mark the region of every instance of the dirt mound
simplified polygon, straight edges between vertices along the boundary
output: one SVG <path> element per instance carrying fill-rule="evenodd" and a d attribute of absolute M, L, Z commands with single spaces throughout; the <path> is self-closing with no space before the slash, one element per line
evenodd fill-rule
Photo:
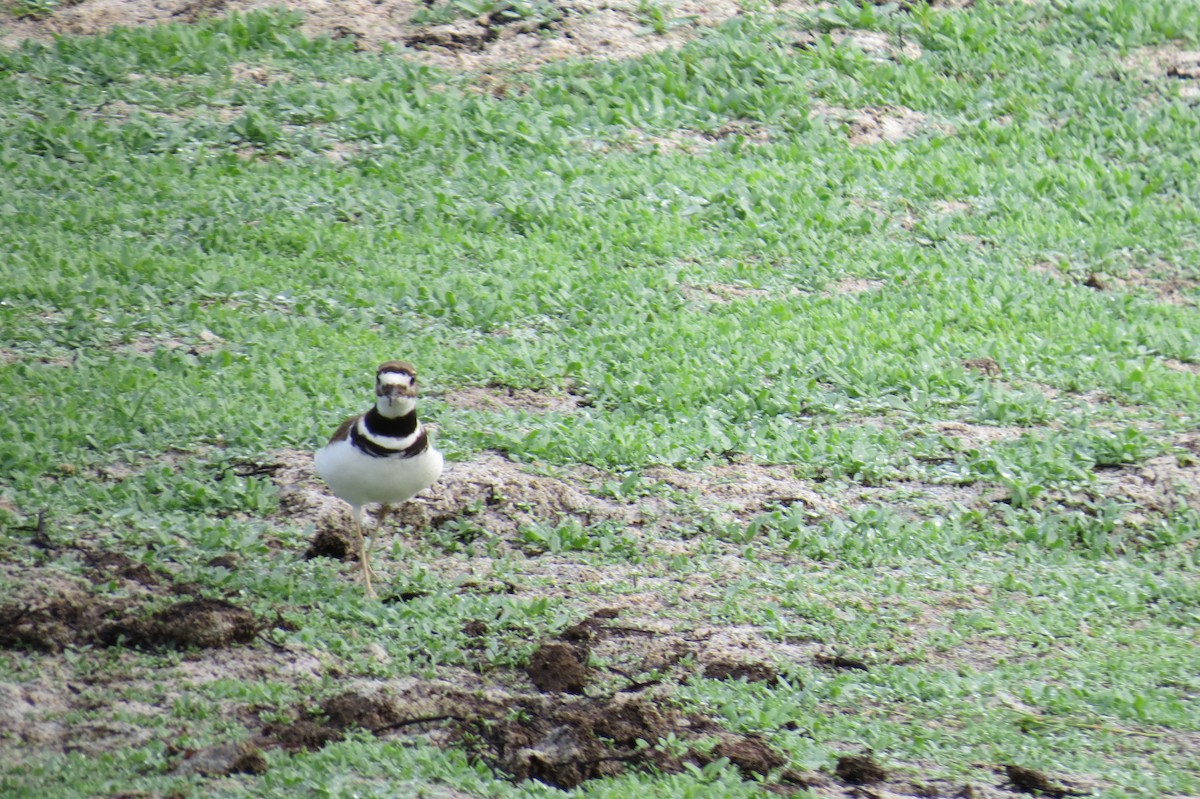
<path fill-rule="evenodd" d="M 113 605 L 106 606 L 96 602 L 71 599 L 54 599 L 38 605 L 12 604 L 0 606 L 0 648 L 19 648 L 26 647 L 54 653 L 75 645 L 89 645 L 100 642 L 100 630 L 107 622 L 106 616 L 117 608 Z"/>
<path fill-rule="evenodd" d="M 923 113 L 902 107 L 869 107 L 861 109 L 851 109 L 815 102 L 812 108 L 812 114 L 815 118 L 828 120 L 836 124 L 845 126 L 849 141 L 852 146 L 865 146 L 878 144 L 882 142 L 893 142 L 909 138 L 928 127 L 927 116 Z"/>
<path fill-rule="evenodd" d="M 198 599 L 179 602 L 146 617 L 134 616 L 123 618 L 101 629 L 99 639 L 110 646 L 121 643 L 142 648 L 217 648 L 251 642 L 267 625 L 258 621 L 250 612 L 223 600 L 213 599 Z"/>
<path fill-rule="evenodd" d="M 222 600 L 204 599 L 183 601 L 147 615 L 141 608 L 127 600 L 106 600 L 89 595 L 70 598 L 50 599 L 38 604 L 9 604 L 0 606 L 0 648 L 27 647 L 49 652 L 58 652 L 70 647 L 123 645 L 148 649 L 215 648 L 250 642 L 265 626 L 247 611 Z"/>
<path fill-rule="evenodd" d="M 838 778 L 850 783 L 862 785 L 874 784 L 885 781 L 888 776 L 887 771 L 868 754 L 866 755 L 846 755 L 838 758 L 835 768 L 835 773 Z"/>
<path fill-rule="evenodd" d="M 709 720 L 677 710 L 666 697 L 625 694 L 591 697 L 556 692 L 535 694 L 470 691 L 443 682 L 413 681 L 378 688 L 373 694 L 356 689 L 332 696 L 320 705 L 327 722 L 301 718 L 291 724 L 266 726 L 258 744 L 291 749 L 314 749 L 341 738 L 347 730 L 362 729 L 382 736 L 397 734 L 429 735 L 438 729 L 437 741 L 463 750 L 517 782 L 532 779 L 566 790 L 593 778 L 617 775 L 631 768 L 651 768 L 667 771 L 681 771 L 686 763 L 703 764 L 726 756 L 746 773 L 764 776 L 787 761 L 759 738 L 726 733 Z M 682 742 L 678 750 L 644 745 L 665 739 Z"/>
<path fill-rule="evenodd" d="M 169 575 L 158 573 L 118 552 L 91 549 L 77 544 L 67 549 L 84 564 L 80 576 L 67 578 L 49 569 L 33 566 L 22 568 L 21 588 L 0 605 L 0 648 L 26 648 L 53 653 L 74 647 L 123 645 L 147 649 L 221 648 L 250 642 L 267 625 L 258 621 L 250 612 L 223 600 L 191 597 L 162 606 L 162 597 L 192 593 L 193 586 L 176 583 Z M 0 564 L 6 570 L 19 568 L 16 564 Z"/>
<path fill-rule="evenodd" d="M 218 744 L 198 750 L 186 750 L 180 753 L 181 757 L 169 770 L 171 774 L 191 774 L 209 776 L 224 776 L 234 774 L 262 774 L 268 770 L 268 763 L 262 751 L 255 745 L 249 742 Z"/>
<path fill-rule="evenodd" d="M 587 683 L 586 648 L 582 649 L 578 646 L 562 642 L 549 642 L 539 647 L 532 655 L 526 673 L 537 688 L 544 692 L 560 692 L 572 694 L 583 694 Z"/>
<path fill-rule="evenodd" d="M 673 698 L 673 685 L 695 676 L 696 661 L 708 663 L 702 676 L 712 679 L 774 679 L 779 673 L 764 663 L 733 659 L 699 651 L 665 665 L 665 672 L 635 682 L 606 645 L 627 649 L 625 661 L 636 660 L 654 647 L 640 642 L 666 636 L 616 623 L 617 611 L 606 608 L 565 629 L 533 650 L 525 670 L 537 692 L 524 691 L 507 670 L 491 671 L 484 677 L 464 672 L 459 680 L 426 680 L 417 678 L 357 683 L 324 699 L 315 713 L 296 707 L 293 722 L 267 724 L 250 747 L 314 751 L 359 729 L 382 737 L 405 736 L 460 750 L 515 782 L 534 780 L 568 791 L 590 780 L 641 770 L 674 773 L 724 760 L 746 779 L 764 784 L 770 791 L 787 795 L 806 789 L 819 796 L 871 795 L 904 797 L 945 796 L 1003 797 L 1026 784 L 1013 780 L 996 786 L 966 785 L 936 778 L 920 782 L 894 775 L 869 753 L 841 755 L 827 773 L 789 770 L 786 757 L 772 745 L 770 732 L 745 734 L 730 732 L 714 719 L 682 709 Z M 586 677 L 570 691 L 537 683 L 549 670 L 564 663 L 585 670 Z M 782 727 L 791 731 L 804 722 L 797 720 Z"/>

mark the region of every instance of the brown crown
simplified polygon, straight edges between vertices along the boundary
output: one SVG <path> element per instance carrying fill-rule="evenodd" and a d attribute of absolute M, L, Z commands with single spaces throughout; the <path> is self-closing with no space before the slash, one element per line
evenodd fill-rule
<path fill-rule="evenodd" d="M 394 360 L 385 362 L 377 368 L 377 376 L 386 372 L 393 372 L 407 374 L 413 377 L 416 377 L 416 369 L 409 363 L 404 361 Z"/>

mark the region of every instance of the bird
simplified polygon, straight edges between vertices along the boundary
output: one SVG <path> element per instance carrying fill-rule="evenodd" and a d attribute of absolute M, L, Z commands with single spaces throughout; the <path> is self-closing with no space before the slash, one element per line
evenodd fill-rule
<path fill-rule="evenodd" d="M 362 577 L 367 597 L 377 598 L 371 580 L 373 573 L 363 531 L 363 511 L 365 504 L 381 504 L 372 545 L 377 543 L 384 521 L 394 506 L 406 501 L 432 485 L 443 473 L 444 457 L 432 444 L 427 431 L 416 416 L 417 376 L 415 368 L 409 362 L 394 360 L 382 363 L 376 371 L 374 406 L 365 412 L 346 419 L 336 430 L 327 445 L 317 450 L 314 458 L 316 470 L 333 494 L 351 506 L 354 529 L 359 548 Z"/>

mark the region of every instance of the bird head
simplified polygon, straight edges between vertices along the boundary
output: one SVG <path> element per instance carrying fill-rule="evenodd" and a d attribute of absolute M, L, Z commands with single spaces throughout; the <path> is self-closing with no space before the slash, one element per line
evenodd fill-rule
<path fill-rule="evenodd" d="M 417 381 L 415 369 L 411 364 L 401 361 L 388 361 L 378 366 L 376 378 L 376 405 L 380 413 L 388 417 L 400 417 L 410 412 L 415 408 L 417 392 Z"/>

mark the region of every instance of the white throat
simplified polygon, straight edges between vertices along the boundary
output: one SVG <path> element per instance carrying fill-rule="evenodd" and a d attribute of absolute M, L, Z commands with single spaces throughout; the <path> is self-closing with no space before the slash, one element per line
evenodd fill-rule
<path fill-rule="evenodd" d="M 387 418 L 396 418 L 401 417 L 413 411 L 416 405 L 416 400 L 411 397 L 396 397 L 392 398 L 385 395 L 377 397 L 376 407 L 380 414 Z"/>

